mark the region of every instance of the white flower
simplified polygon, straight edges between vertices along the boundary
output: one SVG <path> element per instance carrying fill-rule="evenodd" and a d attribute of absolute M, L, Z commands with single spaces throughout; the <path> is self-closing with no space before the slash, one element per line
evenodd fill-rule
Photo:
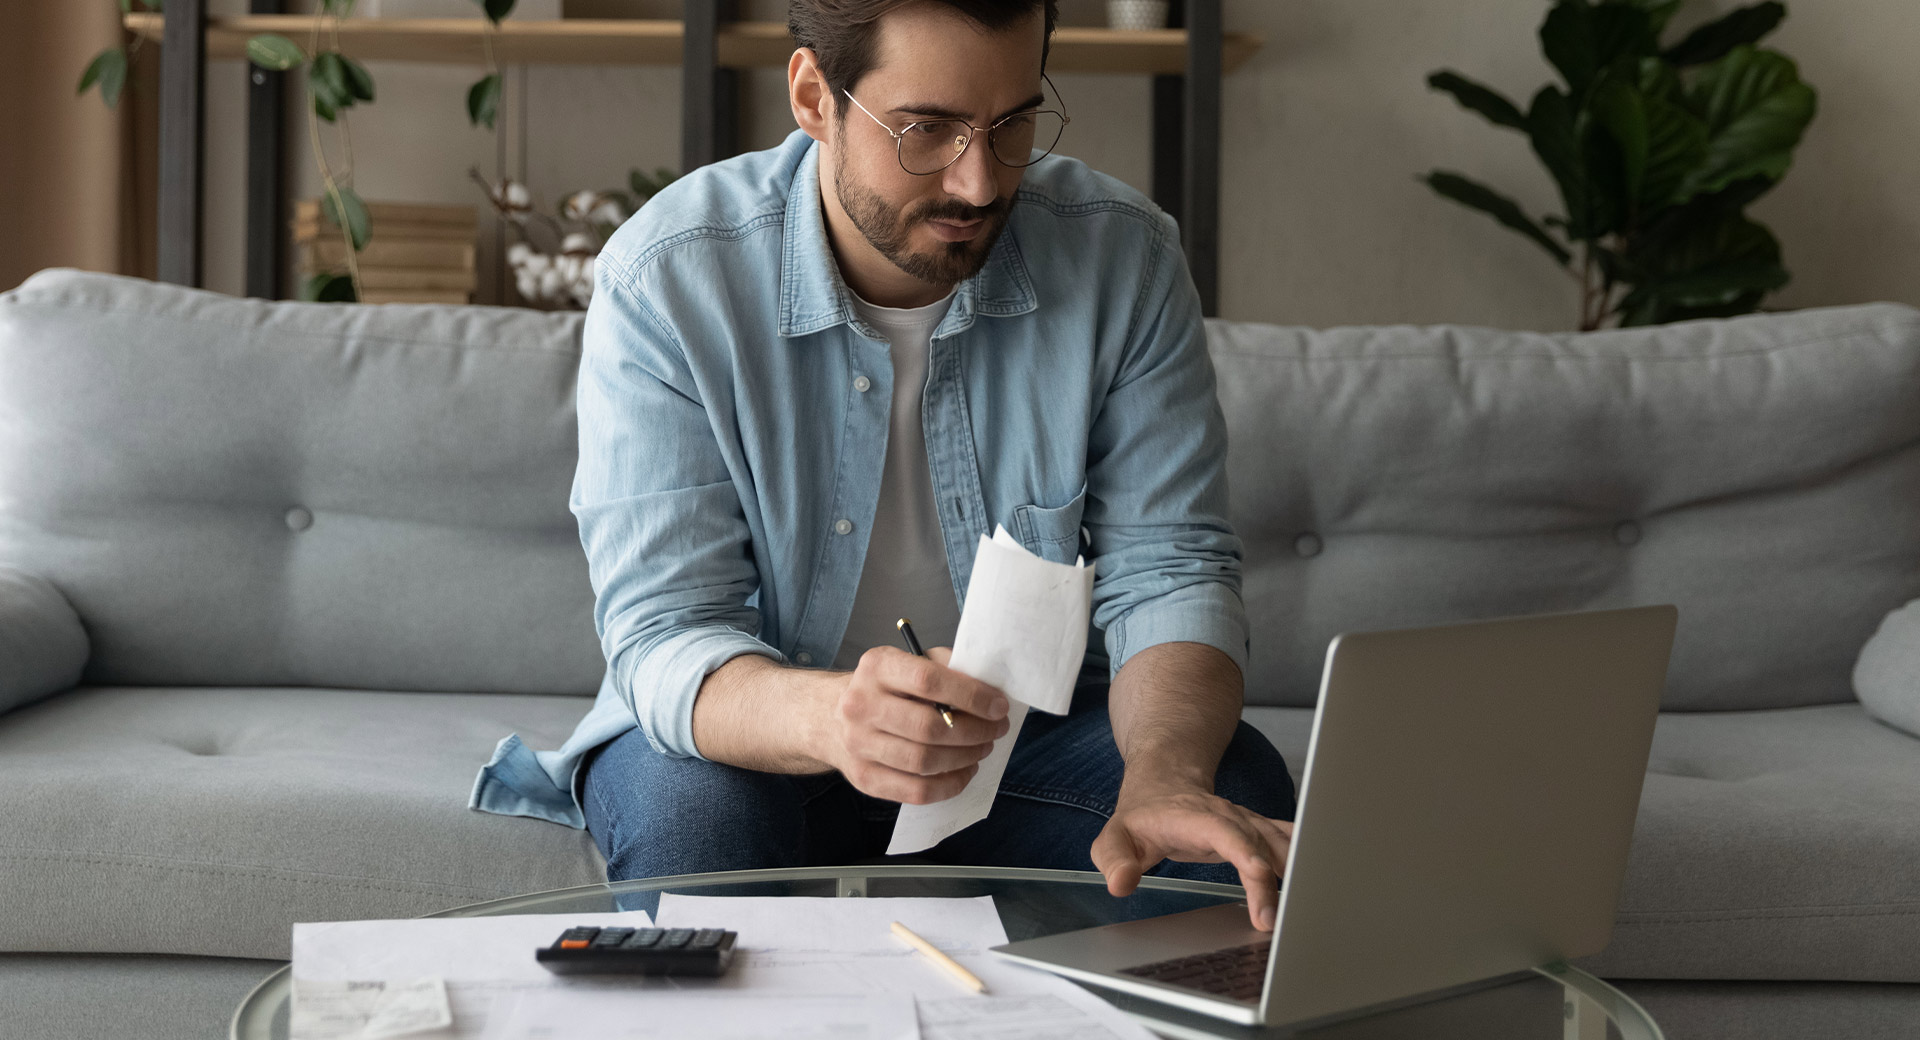
<path fill-rule="evenodd" d="M 575 232 L 567 235 L 563 241 L 562 247 L 563 253 L 571 255 L 592 255 L 598 252 L 598 244 L 594 236 L 581 232 Z"/>
<path fill-rule="evenodd" d="M 533 256 L 533 250 L 527 243 L 517 242 L 508 247 L 507 253 L 508 263 L 517 269 L 526 265 L 527 257 Z"/>
<path fill-rule="evenodd" d="M 589 223 L 619 225 L 625 221 L 629 215 L 620 204 L 618 199 L 604 195 L 599 205 L 593 208 L 587 217 Z"/>

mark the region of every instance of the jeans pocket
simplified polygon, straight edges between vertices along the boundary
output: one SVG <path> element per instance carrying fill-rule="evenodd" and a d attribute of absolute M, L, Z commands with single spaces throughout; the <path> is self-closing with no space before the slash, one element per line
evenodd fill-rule
<path fill-rule="evenodd" d="M 1014 534 L 1029 551 L 1049 561 L 1070 564 L 1080 553 L 1082 541 L 1082 522 L 1086 501 L 1087 489 L 1085 483 L 1065 505 L 1051 507 L 1029 504 L 1019 505 L 1013 512 Z"/>

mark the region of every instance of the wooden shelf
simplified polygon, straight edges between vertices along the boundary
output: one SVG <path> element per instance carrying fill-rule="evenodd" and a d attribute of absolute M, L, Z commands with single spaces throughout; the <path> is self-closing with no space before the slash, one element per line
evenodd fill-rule
<path fill-rule="evenodd" d="M 554 21 L 509 21 L 499 27 L 493 47 L 502 64 L 678 65 L 682 56 L 682 23 L 676 20 L 563 19 Z M 387 60 L 484 65 L 484 19 L 385 19 L 351 18 L 339 22 L 339 48 L 359 60 Z M 1182 29 L 1127 31 L 1087 27 L 1061 27 L 1056 31 L 1048 62 L 1050 71 L 1176 75 L 1186 71 L 1186 33 Z M 282 34 L 305 48 L 314 24 L 311 14 L 208 17 L 206 46 L 209 59 L 243 59 L 247 38 L 262 33 Z M 784 67 L 793 49 L 784 22 L 741 22 L 722 27 L 719 36 L 719 61 L 725 68 Z M 1263 41 L 1254 34 L 1226 33 L 1222 45 L 1223 70 L 1232 71 L 1258 50 Z M 158 45 L 165 23 L 161 14 L 141 13 L 124 16 L 126 29 Z"/>

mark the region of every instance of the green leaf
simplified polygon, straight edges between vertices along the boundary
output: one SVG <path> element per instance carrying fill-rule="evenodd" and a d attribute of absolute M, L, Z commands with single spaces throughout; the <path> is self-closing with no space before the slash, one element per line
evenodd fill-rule
<path fill-rule="evenodd" d="M 515 5 L 515 0 L 475 0 L 483 9 L 487 17 L 493 22 L 497 24 L 508 16 Z"/>
<path fill-rule="evenodd" d="M 1753 197 L 1754 186 L 1749 183 L 1672 211 L 1654 232 L 1635 239 L 1625 262 L 1636 286 L 1619 305 L 1623 324 L 1649 324 L 1691 317 L 1724 316 L 1751 311 L 1767 293 L 1785 285 L 1789 277 L 1781 262 L 1781 248 L 1770 230 L 1738 211 Z"/>
<path fill-rule="evenodd" d="M 1736 181 L 1756 176 L 1779 180 L 1792 161 L 1792 154 L 1816 110 L 1816 92 L 1800 81 L 1793 62 L 1777 52 L 1757 50 L 1743 44 L 1699 71 L 1689 93 L 1689 107 L 1704 121 L 1709 135 L 1707 155 L 1681 188 L 1682 197 L 1717 190 Z"/>
<path fill-rule="evenodd" d="M 351 279 L 348 275 L 332 272 L 312 274 L 304 283 L 299 294 L 299 300 L 311 302 L 358 302 Z"/>
<path fill-rule="evenodd" d="M 1656 37 L 1663 31 L 1682 5 L 1682 0 L 1629 0 L 1647 12 L 1651 29 Z"/>
<path fill-rule="evenodd" d="M 133 13 L 132 0 L 119 0 L 119 5 L 123 14 L 129 14 Z"/>
<path fill-rule="evenodd" d="M 370 216 L 365 204 L 352 189 L 342 186 L 335 186 L 334 190 L 323 193 L 321 201 L 324 217 L 335 226 L 346 229 L 355 252 L 363 250 L 371 237 Z M 335 191 L 341 206 L 336 208 Z M 343 206 L 344 218 L 341 210 Z"/>
<path fill-rule="evenodd" d="M 1496 125 L 1525 130 L 1526 124 L 1525 117 L 1511 101 L 1491 89 L 1450 71 L 1440 71 L 1429 76 L 1427 82 L 1430 88 L 1448 93 L 1462 106 L 1478 113 Z"/>
<path fill-rule="evenodd" d="M 1578 136 L 1575 132 L 1572 107 L 1567 97 L 1549 85 L 1541 89 L 1532 100 L 1527 119 L 1530 144 L 1555 181 L 1560 191 L 1567 216 L 1564 227 L 1570 239 L 1578 240 L 1596 237 L 1590 230 L 1590 182 L 1585 166 Z"/>
<path fill-rule="evenodd" d="M 305 62 L 305 55 L 298 45 L 286 37 L 278 34 L 261 34 L 249 38 L 245 50 L 250 61 L 257 66 L 272 71 L 286 71 Z"/>
<path fill-rule="evenodd" d="M 366 69 L 359 63 L 349 58 L 341 57 L 350 93 L 357 99 L 372 102 L 375 98 L 374 81 Z"/>
<path fill-rule="evenodd" d="M 1707 153 L 1706 125 L 1680 106 L 1659 96 L 1648 96 L 1621 78 L 1609 78 L 1597 87 L 1592 101 L 1595 115 L 1619 147 L 1621 158 L 1621 180 L 1628 223 L 1643 214 L 1657 211 L 1683 199 L 1676 197 L 1682 184 Z"/>
<path fill-rule="evenodd" d="M 1657 40 L 1649 11 L 1630 3 L 1589 4 L 1586 0 L 1558 0 L 1538 31 L 1542 49 L 1549 61 L 1560 72 L 1574 97 L 1583 97 L 1599 73 L 1624 58 L 1634 59 L 1658 53 Z"/>
<path fill-rule="evenodd" d="M 1486 213 L 1503 225 L 1526 236 L 1554 256 L 1563 265 L 1569 262 L 1571 254 L 1528 216 L 1513 200 L 1487 187 L 1456 173 L 1436 170 L 1422 178 L 1436 193 L 1471 208 Z"/>
<path fill-rule="evenodd" d="M 1702 64 L 1719 59 L 1737 46 L 1754 43 L 1774 30 L 1786 17 L 1786 7 L 1775 0 L 1738 8 L 1717 20 L 1697 28 L 1679 43 L 1664 52 L 1663 57 L 1674 66 L 1686 66 Z"/>
<path fill-rule="evenodd" d="M 490 74 L 477 82 L 470 88 L 467 98 L 467 107 L 471 125 L 478 126 L 485 125 L 489 130 L 494 129 L 502 84 L 499 74 Z"/>
<path fill-rule="evenodd" d="M 98 54 L 84 72 L 75 93 L 82 94 L 97 83 L 103 101 L 110 110 L 116 108 L 125 82 L 127 67 L 127 57 L 124 49 L 112 48 Z"/>
<path fill-rule="evenodd" d="M 329 51 L 315 55 L 309 68 L 308 84 L 317 112 L 325 119 L 332 122 L 337 112 L 352 107 L 356 99 L 350 83 L 345 60 L 339 53 Z"/>

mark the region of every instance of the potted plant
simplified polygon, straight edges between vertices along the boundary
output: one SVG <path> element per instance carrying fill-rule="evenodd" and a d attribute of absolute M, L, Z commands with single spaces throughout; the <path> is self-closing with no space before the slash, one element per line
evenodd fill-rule
<path fill-rule="evenodd" d="M 1667 45 L 1660 39 L 1682 0 L 1556 0 L 1538 32 L 1543 52 L 1563 81 L 1541 87 L 1524 109 L 1496 92 L 1453 71 L 1434 72 L 1427 82 L 1495 125 L 1524 134 L 1559 190 L 1564 212 L 1536 221 L 1509 197 L 1454 171 L 1434 170 L 1421 178 L 1438 194 L 1490 216 L 1536 243 L 1581 286 L 1580 329 L 1595 329 L 1614 317 L 1622 326 L 1748 313 L 1789 280 L 1779 243 L 1768 228 L 1746 215 L 1745 208 L 1781 180 L 1816 109 L 1816 96 L 1784 54 L 1755 46 L 1784 20 L 1786 8 L 1773 0 L 1736 9 Z"/>

